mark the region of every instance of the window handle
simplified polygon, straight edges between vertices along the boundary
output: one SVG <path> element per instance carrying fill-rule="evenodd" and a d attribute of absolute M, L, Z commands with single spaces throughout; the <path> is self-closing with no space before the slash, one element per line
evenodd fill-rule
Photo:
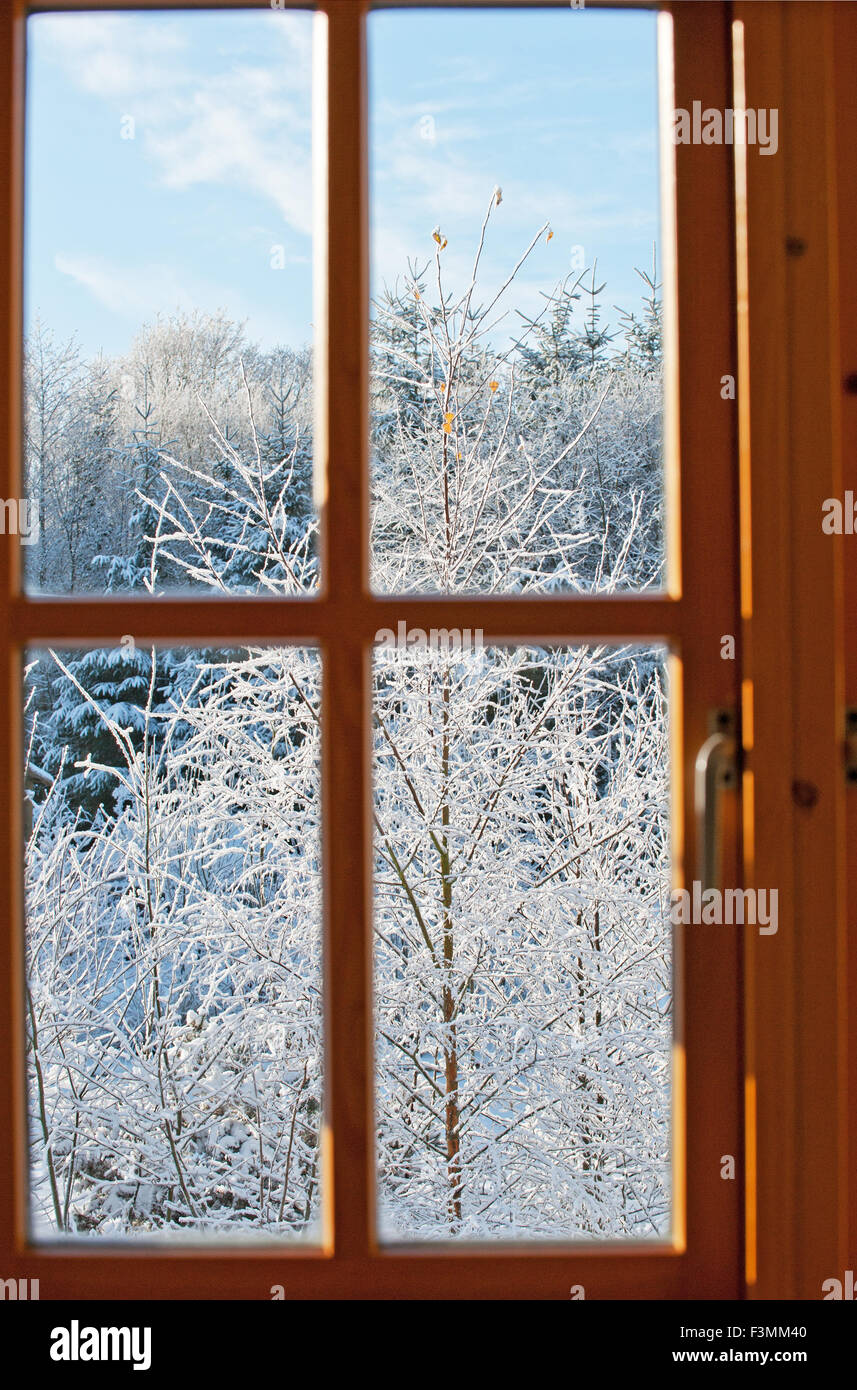
<path fill-rule="evenodd" d="M 695 764 L 695 805 L 697 821 L 697 854 L 702 891 L 717 886 L 720 870 L 720 791 L 737 785 L 737 751 L 734 712 L 726 708 L 714 711 L 711 721 L 714 730 L 700 748 Z"/>

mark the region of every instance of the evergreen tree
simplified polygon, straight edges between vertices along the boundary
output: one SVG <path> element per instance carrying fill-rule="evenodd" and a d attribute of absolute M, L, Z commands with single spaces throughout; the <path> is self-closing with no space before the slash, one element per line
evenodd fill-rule
<path fill-rule="evenodd" d="M 533 400 L 547 390 L 560 386 L 565 379 L 593 373 L 606 359 L 609 345 L 616 335 L 601 327 L 600 297 L 605 288 L 604 284 L 596 285 L 594 263 L 589 288 L 582 287 L 585 271 L 572 281 L 571 275 L 551 294 L 544 294 L 548 308 L 535 318 L 530 318 L 518 311 L 525 325 L 518 354 L 522 381 Z M 582 299 L 586 301 L 583 326 L 579 328 L 575 308 Z"/>
<path fill-rule="evenodd" d="M 642 300 L 643 308 L 639 316 L 632 311 L 620 311 L 626 344 L 625 361 L 628 365 L 642 367 L 647 374 L 660 374 L 662 367 L 662 316 L 660 294 L 661 286 L 657 280 L 656 248 L 653 248 L 652 274 L 636 269 L 644 285 Z"/>
<path fill-rule="evenodd" d="M 88 767 L 89 762 L 119 769 L 125 761 L 105 722 L 105 718 L 127 730 L 136 749 L 141 749 L 146 725 L 145 711 L 153 678 L 152 655 L 131 645 L 117 648 L 93 648 L 66 658 L 63 662 L 69 675 L 58 669 L 52 682 L 52 714 L 49 722 L 50 744 L 44 756 L 48 771 L 54 773 L 63 766 L 63 788 L 68 804 L 84 823 L 93 824 L 100 812 L 110 819 L 115 812 L 116 776 L 111 772 Z M 156 657 L 154 676 L 154 704 L 164 706 L 171 679 Z M 149 727 L 156 744 L 158 735 Z"/>
<path fill-rule="evenodd" d="M 426 307 L 424 273 L 416 273 L 404 290 L 386 288 L 373 306 L 375 311 L 372 326 L 372 415 L 374 436 L 380 444 L 386 443 L 401 428 L 418 431 L 424 429 L 427 394 L 434 375 L 431 347 L 430 310 Z"/>
<path fill-rule="evenodd" d="M 522 381 L 534 398 L 546 385 L 558 386 L 565 372 L 574 372 L 582 366 L 583 356 L 572 316 L 575 304 L 580 298 L 580 277 L 571 284 L 569 276 L 553 294 L 542 294 L 549 307 L 537 319 L 530 319 L 518 311 L 524 322 L 527 339 L 519 349 Z"/>
<path fill-rule="evenodd" d="M 590 287 L 583 291 L 587 301 L 584 328 L 579 337 L 580 348 L 585 366 L 591 375 L 606 363 L 610 344 L 616 335 L 601 327 L 601 312 L 600 297 L 606 286 L 606 282 L 596 287 L 595 278 L 597 260 L 592 267 Z"/>

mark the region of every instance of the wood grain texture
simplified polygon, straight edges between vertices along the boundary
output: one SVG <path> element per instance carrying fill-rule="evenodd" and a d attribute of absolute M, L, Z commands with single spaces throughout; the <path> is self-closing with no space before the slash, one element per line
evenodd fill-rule
<path fill-rule="evenodd" d="M 836 131 L 839 303 L 839 380 L 834 383 L 839 392 L 842 459 L 842 489 L 857 497 L 857 393 L 846 387 L 846 378 L 857 372 L 857 268 L 853 253 L 854 228 L 857 223 L 857 85 L 853 80 L 857 61 L 857 5 L 837 5 L 833 10 L 833 23 Z M 849 1212 L 847 1248 L 851 1269 L 857 1245 L 857 1096 L 857 785 L 846 788 L 846 932 L 847 972 L 845 988 L 848 1012 L 847 1075 L 848 1152 L 847 1161 Z M 844 687 L 846 705 L 857 706 L 857 536 L 851 536 L 843 546 L 843 597 L 842 638 L 845 658 Z"/>
<path fill-rule="evenodd" d="M 744 25 L 747 107 L 779 111 L 779 153 L 767 158 L 747 152 L 747 294 L 742 463 L 749 554 L 745 568 L 746 675 L 752 684 L 754 738 L 746 756 L 753 781 L 754 819 L 746 837 L 748 882 L 779 889 L 779 932 L 774 938 L 747 938 L 747 1072 L 754 1096 L 748 1119 L 755 1166 L 750 1195 L 757 1248 L 749 1253 L 749 1296 L 768 1299 L 820 1298 L 822 1280 L 836 1274 L 845 1255 L 846 1109 L 845 1045 L 844 784 L 842 773 L 842 634 L 841 541 L 821 531 L 821 502 L 840 489 L 838 294 L 835 212 L 832 4 L 737 4 L 734 14 Z M 815 804 L 799 806 L 791 788 L 800 781 L 814 789 Z"/>

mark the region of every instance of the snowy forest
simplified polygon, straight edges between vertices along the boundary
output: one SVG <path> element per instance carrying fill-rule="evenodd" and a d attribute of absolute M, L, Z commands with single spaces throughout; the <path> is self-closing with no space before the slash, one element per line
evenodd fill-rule
<path fill-rule="evenodd" d="M 671 990 L 668 719 L 664 652 L 657 648 L 491 646 L 467 654 L 454 644 L 376 651 L 374 664 L 376 1153 L 380 1228 L 387 1239 L 592 1239 L 664 1236 L 669 1228 Z M 314 1238 L 318 1228 L 323 1103 L 319 718 L 322 661 L 309 648 L 143 649 L 129 635 L 116 650 L 29 651 L 26 664 L 27 994 L 33 1232 L 115 1238 L 168 1235 Z M 506 307 L 531 250 L 552 232 L 543 226 L 499 289 L 482 292 L 480 259 L 497 199 L 492 200 L 464 294 L 446 289 L 443 237 L 372 305 L 372 581 L 376 592 L 601 593 L 659 586 L 663 559 L 661 318 L 656 270 L 641 274 L 641 302 L 609 322 L 596 266 L 547 289 L 533 318 Z M 41 535 L 24 553 L 30 591 L 51 593 L 208 592 L 310 596 L 319 586 L 318 523 L 312 500 L 312 351 L 255 346 L 226 315 L 199 313 L 154 319 L 121 357 L 88 360 L 37 322 L 26 344 L 27 495 L 38 505 Z"/>

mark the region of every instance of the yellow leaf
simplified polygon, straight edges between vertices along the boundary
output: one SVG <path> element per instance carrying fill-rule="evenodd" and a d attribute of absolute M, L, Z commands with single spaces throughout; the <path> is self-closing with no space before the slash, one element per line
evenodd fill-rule
<path fill-rule="evenodd" d="M 449 435 L 452 431 L 452 424 L 454 417 L 454 413 L 445 413 L 444 416 L 443 432 Z"/>
<path fill-rule="evenodd" d="M 421 298 L 419 291 L 415 290 L 414 291 L 414 295 L 416 300 L 419 301 Z"/>
<path fill-rule="evenodd" d="M 445 249 L 448 243 L 448 239 L 444 238 L 441 244 L 441 249 Z"/>
<path fill-rule="evenodd" d="M 437 244 L 441 245 L 442 241 L 441 235 L 437 229 L 433 233 L 433 238 Z"/>
<path fill-rule="evenodd" d="M 456 456 L 457 460 L 461 460 L 462 455 L 460 451 L 458 451 Z"/>
<path fill-rule="evenodd" d="M 492 393 L 496 392 L 499 386 L 499 382 L 495 380 L 489 381 L 489 388 Z"/>
<path fill-rule="evenodd" d="M 554 234 L 552 230 L 548 230 L 546 241 L 548 242 L 552 239 Z"/>

